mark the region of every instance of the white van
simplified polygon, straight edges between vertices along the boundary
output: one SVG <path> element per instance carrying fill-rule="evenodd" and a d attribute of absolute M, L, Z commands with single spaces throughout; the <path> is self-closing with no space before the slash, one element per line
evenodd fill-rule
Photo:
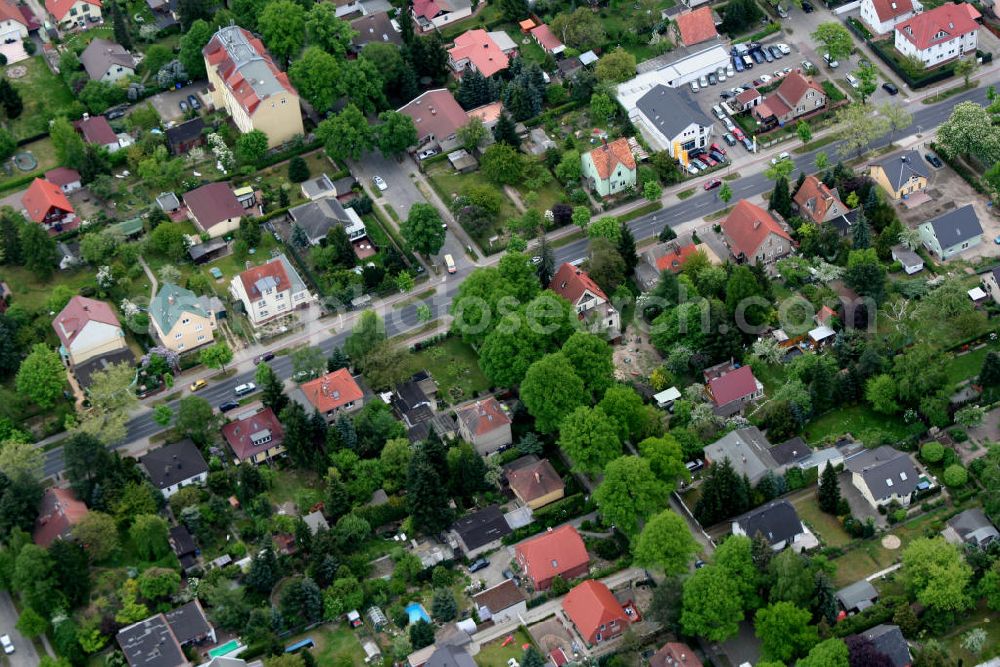
<path fill-rule="evenodd" d="M 444 255 L 444 260 L 449 274 L 454 274 L 458 270 L 452 256 L 449 254 Z"/>
<path fill-rule="evenodd" d="M 234 392 L 237 397 L 241 397 L 249 394 L 254 392 L 257 388 L 255 384 L 251 382 L 242 384 L 235 387 Z"/>

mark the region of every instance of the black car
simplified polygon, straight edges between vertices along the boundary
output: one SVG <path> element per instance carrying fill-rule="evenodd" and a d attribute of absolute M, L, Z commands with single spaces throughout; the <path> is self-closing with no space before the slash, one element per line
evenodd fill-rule
<path fill-rule="evenodd" d="M 224 413 L 239 407 L 239 403 L 234 400 L 228 400 L 219 405 L 219 410 Z"/>
<path fill-rule="evenodd" d="M 712 85 L 717 85 L 718 81 L 715 73 L 709 73 L 707 76 L 709 84 Z"/>
<path fill-rule="evenodd" d="M 720 94 L 721 98 L 725 100 L 735 96 L 729 91 L 725 91 Z"/>
<path fill-rule="evenodd" d="M 711 151 L 708 155 L 715 160 L 720 163 L 724 163 L 726 160 L 725 156 L 715 151 Z"/>
<path fill-rule="evenodd" d="M 943 162 L 935 155 L 931 153 L 925 154 L 925 158 L 933 167 L 938 168 L 943 167 Z"/>
<path fill-rule="evenodd" d="M 765 60 L 761 52 L 756 49 L 749 52 L 750 55 L 756 64 L 760 64 L 766 61 Z"/>
<path fill-rule="evenodd" d="M 815 11 L 815 7 L 809 2 L 805 0 L 803 0 L 802 4 L 802 8 L 805 13 L 811 13 Z"/>
<path fill-rule="evenodd" d="M 269 361 L 275 358 L 275 353 L 272 351 L 268 351 L 254 358 L 253 361 L 255 365 L 259 365 L 260 363 Z"/>
<path fill-rule="evenodd" d="M 890 82 L 886 82 L 882 84 L 882 88 L 891 95 L 896 95 L 899 91 L 896 85 Z"/>

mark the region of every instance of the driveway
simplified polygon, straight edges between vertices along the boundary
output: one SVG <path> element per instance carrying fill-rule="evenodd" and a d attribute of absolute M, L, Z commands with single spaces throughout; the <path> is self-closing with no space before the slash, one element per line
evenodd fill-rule
<path fill-rule="evenodd" d="M 510 564 L 514 557 L 514 546 L 504 546 L 497 551 L 486 556 L 490 562 L 489 566 L 470 575 L 470 578 L 474 581 L 478 580 L 483 582 L 483 590 L 487 589 L 503 582 L 506 578 L 503 574 L 503 570 L 509 568 Z"/>
<path fill-rule="evenodd" d="M 871 506 L 861 493 L 852 483 L 852 473 L 843 470 L 838 476 L 838 480 L 842 497 L 847 501 L 852 516 L 863 522 L 869 517 L 873 518 L 877 528 L 886 528 L 888 519 Z"/>
<path fill-rule="evenodd" d="M 184 87 L 156 94 L 148 99 L 160 116 L 161 120 L 165 123 L 174 122 L 180 122 L 184 120 L 184 115 L 179 106 L 180 101 L 186 101 L 189 94 L 200 98 L 204 105 L 204 97 L 199 95 L 199 93 L 207 94 L 207 82 L 200 81 Z"/>
<path fill-rule="evenodd" d="M 19 615 L 8 592 L 3 590 L 0 594 L 0 633 L 9 635 L 16 651 L 6 657 L 10 667 L 35 667 L 39 664 L 40 660 L 33 643 L 24 638 L 15 627 Z"/>

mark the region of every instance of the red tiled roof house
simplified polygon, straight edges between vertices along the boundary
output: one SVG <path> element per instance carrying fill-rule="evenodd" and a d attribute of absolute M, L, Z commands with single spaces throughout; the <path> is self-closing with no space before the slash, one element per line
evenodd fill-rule
<path fill-rule="evenodd" d="M 284 434 L 282 426 L 270 406 L 260 411 L 246 416 L 241 416 L 223 426 L 222 433 L 239 463 L 249 461 L 255 464 L 263 463 L 276 457 L 284 452 L 283 442 Z"/>
<path fill-rule="evenodd" d="M 697 9 L 677 15 L 674 19 L 675 30 L 681 43 L 686 46 L 692 46 L 718 37 L 712 10 L 710 6 L 702 6 Z"/>
<path fill-rule="evenodd" d="M 230 284 L 230 294 L 236 300 L 242 303 L 249 320 L 255 327 L 277 318 L 291 314 L 294 310 L 307 306 L 313 300 L 307 286 L 291 263 L 284 254 L 280 254 L 260 266 L 253 267 L 234 277 Z"/>
<path fill-rule="evenodd" d="M 764 209 L 746 200 L 740 200 L 721 224 L 723 234 L 733 256 L 739 263 L 754 263 L 770 264 L 790 254 L 792 247 L 792 239 L 780 224 Z"/>
<path fill-rule="evenodd" d="M 655 259 L 655 263 L 656 269 L 660 272 L 667 270 L 675 274 L 681 273 L 684 264 L 687 260 L 698 252 L 698 248 L 694 243 L 690 243 L 683 246 L 675 245 L 662 255 Z"/>
<path fill-rule="evenodd" d="M 576 309 L 580 319 L 588 322 L 590 330 L 595 333 L 606 333 L 612 341 L 620 336 L 620 314 L 614 309 L 605 293 L 584 271 L 569 263 L 563 263 L 550 282 L 549 289 L 568 300 Z"/>
<path fill-rule="evenodd" d="M 214 238 L 236 231 L 242 218 L 246 211 L 235 195 L 230 185 L 225 182 L 214 182 L 202 186 L 184 194 L 183 198 L 188 210 L 188 216 L 199 230 Z"/>
<path fill-rule="evenodd" d="M 607 197 L 635 187 L 637 182 L 637 165 L 627 139 L 619 138 L 609 143 L 605 143 L 581 156 L 583 177 L 589 188 L 602 197 Z"/>
<path fill-rule="evenodd" d="M 848 207 L 840 201 L 838 195 L 815 176 L 809 175 L 805 179 L 793 199 L 798 208 L 799 215 L 817 224 L 825 222 L 844 215 L 849 211 Z"/>
<path fill-rule="evenodd" d="M 911 0 L 862 0 L 860 7 L 860 17 L 862 21 L 874 35 L 889 34 L 897 24 L 914 16 L 917 10 Z"/>
<path fill-rule="evenodd" d="M 480 455 L 485 456 L 494 452 L 512 443 L 511 420 L 502 409 L 500 403 L 491 396 L 467 405 L 457 411 L 458 428 L 462 439 L 470 443 Z"/>
<path fill-rule="evenodd" d="M 414 0 L 411 11 L 412 15 L 421 31 L 429 31 L 468 17 L 472 15 L 472 5 L 471 0 Z"/>
<path fill-rule="evenodd" d="M 411 117 L 417 130 L 417 143 L 415 147 L 420 149 L 440 147 L 446 151 L 458 146 L 456 139 L 457 130 L 469 122 L 469 118 L 448 89 L 436 89 L 425 92 L 399 109 L 399 112 Z"/>
<path fill-rule="evenodd" d="M 536 591 L 547 590 L 557 576 L 567 581 L 583 576 L 589 571 L 590 558 L 583 541 L 576 529 L 571 525 L 564 525 L 554 529 L 550 529 L 541 535 L 515 545 L 515 558 L 523 575 L 529 580 Z"/>
<path fill-rule="evenodd" d="M 45 0 L 45 8 L 62 30 L 87 27 L 88 18 L 93 23 L 99 22 L 102 17 L 102 4 L 100 0 Z"/>
<path fill-rule="evenodd" d="M 562 605 L 564 611 L 585 641 L 592 646 L 612 640 L 622 634 L 631 623 L 622 605 L 604 583 L 596 580 L 586 580 L 575 587 L 564 597 Z"/>
<path fill-rule="evenodd" d="M 60 355 L 72 365 L 76 366 L 98 356 L 102 356 L 127 348 L 122 328 L 111 306 L 105 302 L 81 296 L 73 296 L 65 307 L 55 318 L 52 325 L 61 343 Z"/>
<path fill-rule="evenodd" d="M 793 121 L 797 118 L 814 112 L 826 106 L 826 95 L 822 88 L 812 80 L 796 72 L 792 72 L 784 78 L 774 94 L 752 108 L 752 115 L 765 126 L 780 125 Z"/>
<path fill-rule="evenodd" d="M 537 44 L 548 54 L 556 55 L 565 51 L 565 46 L 557 36 L 552 31 L 547 24 L 543 23 L 531 29 L 530 34 Z"/>
<path fill-rule="evenodd" d="M 50 487 L 44 492 L 41 500 L 33 534 L 33 541 L 39 546 L 46 548 L 52 544 L 56 539 L 67 539 L 71 536 L 72 528 L 87 515 L 88 509 L 85 503 L 77 499 L 71 490 L 57 487 Z"/>
<path fill-rule="evenodd" d="M 22 197 L 22 204 L 27 217 L 47 230 L 53 235 L 74 229 L 81 223 L 72 206 L 59 186 L 40 178 L 36 178 Z"/>
<path fill-rule="evenodd" d="M 326 417 L 328 421 L 332 421 L 342 412 L 352 413 L 363 407 L 364 397 L 363 391 L 355 379 L 345 368 L 338 370 L 302 384 L 297 392 L 293 394 L 308 411 L 316 410 Z"/>
<path fill-rule="evenodd" d="M 668 642 L 649 658 L 649 663 L 650 667 L 702 667 L 702 663 L 696 654 L 688 645 L 676 642 Z"/>
<path fill-rule="evenodd" d="M 488 32 L 482 29 L 474 29 L 466 32 L 456 38 L 453 47 L 448 50 L 449 65 L 459 78 L 467 71 L 477 71 L 485 77 L 489 77 L 508 68 L 510 58 L 517 56 L 516 45 L 504 31 Z"/>
<path fill-rule="evenodd" d="M 896 25 L 894 35 L 894 45 L 897 51 L 903 55 L 917 58 L 928 68 L 971 54 L 974 58 L 977 45 L 980 14 L 971 4 L 965 3 L 955 4 L 947 3 L 917 15 Z"/>
<path fill-rule="evenodd" d="M 733 362 L 725 362 L 715 366 L 705 369 L 706 390 L 719 413 L 728 417 L 741 411 L 746 404 L 764 397 L 764 385 L 756 379 L 750 366 L 742 366 L 735 368 Z"/>
<path fill-rule="evenodd" d="M 565 485 L 553 466 L 547 459 L 538 460 L 537 457 L 531 456 L 520 459 L 505 466 L 505 474 L 509 487 L 519 501 L 534 510 L 563 498 L 565 491 Z"/>
<path fill-rule="evenodd" d="M 28 57 L 21 40 L 27 39 L 29 34 L 29 22 L 22 13 L 14 0 L 0 0 L 0 44 L 3 44 L 2 51 L 6 58 L 9 65 L 22 61 Z"/>

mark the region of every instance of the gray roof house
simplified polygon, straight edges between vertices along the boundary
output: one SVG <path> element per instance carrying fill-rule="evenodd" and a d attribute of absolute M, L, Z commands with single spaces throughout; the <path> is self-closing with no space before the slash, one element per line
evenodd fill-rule
<path fill-rule="evenodd" d="M 94 38 L 80 56 L 80 61 L 91 80 L 102 81 L 110 83 L 135 74 L 136 62 L 132 55 L 120 44 L 99 38 Z"/>
<path fill-rule="evenodd" d="M 711 464 L 727 459 L 739 476 L 746 475 L 752 484 L 756 484 L 769 470 L 780 475 L 785 469 L 775 459 L 770 450 L 770 443 L 761 431 L 755 425 L 729 432 L 715 442 L 705 447 L 704 452 L 707 462 Z"/>
<path fill-rule="evenodd" d="M 864 638 L 872 642 L 877 651 L 888 656 L 892 663 L 893 667 L 907 667 L 913 662 L 908 645 L 898 625 L 880 624 L 860 634 Z"/>
<path fill-rule="evenodd" d="M 465 649 L 451 644 L 447 644 L 437 648 L 430 656 L 426 662 L 424 667 L 476 667 L 476 663 Z"/>
<path fill-rule="evenodd" d="M 910 150 L 900 153 L 895 153 L 869 165 L 869 171 L 873 179 L 877 182 L 895 199 L 917 192 L 925 188 L 930 173 L 927 165 L 916 150 Z"/>
<path fill-rule="evenodd" d="M 323 173 L 318 176 L 309 179 L 301 183 L 300 186 L 303 196 L 312 201 L 323 197 L 336 195 L 336 190 L 334 184 L 326 173 Z"/>
<path fill-rule="evenodd" d="M 322 241 L 335 226 L 342 226 L 351 242 L 363 238 L 368 234 L 364 223 L 353 208 L 344 208 L 335 197 L 323 197 L 290 209 L 289 214 L 294 223 L 303 229 L 307 235 L 311 244 L 316 245 Z"/>
<path fill-rule="evenodd" d="M 216 640 L 216 632 L 206 617 L 198 600 L 194 600 L 165 614 L 157 614 L 120 630 L 117 635 L 117 641 L 131 667 L 182 667 L 190 664 L 182 650 L 183 646 L 208 640 L 213 644 Z"/>
<path fill-rule="evenodd" d="M 1000 533 L 981 508 L 973 508 L 964 511 L 950 519 L 942 533 L 946 540 L 956 545 L 970 544 L 984 549 L 1000 537 Z"/>
<path fill-rule="evenodd" d="M 837 591 L 835 595 L 838 601 L 844 610 L 849 613 L 854 613 L 862 611 L 871 606 L 877 601 L 879 596 L 877 591 L 868 580 L 861 580 Z"/>
<path fill-rule="evenodd" d="M 387 43 L 402 46 L 402 38 L 400 30 L 387 12 L 377 12 L 360 17 L 350 22 L 351 28 L 357 33 L 351 41 L 353 49 L 360 51 L 368 43 Z"/>
<path fill-rule="evenodd" d="M 692 98 L 684 91 L 659 84 L 637 100 L 635 108 L 630 114 L 630 119 L 645 131 L 645 135 L 659 150 L 666 150 L 674 158 L 675 144 L 679 143 L 683 151 L 707 146 L 711 137 L 713 122 Z"/>
<path fill-rule="evenodd" d="M 800 464 L 810 457 L 813 451 L 811 447 L 804 442 L 801 437 L 794 437 L 792 439 L 771 447 L 769 451 L 774 459 L 779 465 L 786 466 L 793 464 Z"/>
<path fill-rule="evenodd" d="M 852 483 L 873 507 L 890 503 L 893 499 L 905 506 L 909 505 L 912 494 L 921 479 L 912 458 L 907 454 L 886 445 L 873 449 L 866 449 L 846 458 L 844 462 L 845 467 L 852 475 Z"/>
<path fill-rule="evenodd" d="M 316 534 L 322 530 L 329 530 L 329 525 L 323 514 L 319 511 L 315 511 L 304 516 L 303 520 L 309 528 L 312 534 Z"/>
<path fill-rule="evenodd" d="M 500 540 L 506 535 L 512 532 L 503 513 L 498 505 L 492 505 L 481 510 L 466 515 L 456 520 L 451 529 L 452 537 L 468 558 L 473 558 L 500 545 Z"/>
<path fill-rule="evenodd" d="M 733 535 L 743 535 L 753 539 L 759 534 L 763 536 L 771 546 L 773 550 L 777 551 L 801 541 L 800 537 L 807 533 L 795 509 L 789 502 L 782 500 L 769 503 L 734 519 L 731 526 Z"/>
<path fill-rule="evenodd" d="M 923 259 L 914 251 L 903 245 L 896 245 L 891 248 L 891 256 L 894 261 L 899 261 L 903 269 L 907 275 L 912 275 L 921 271 L 924 267 Z"/>
<path fill-rule="evenodd" d="M 972 204 L 968 204 L 959 208 L 955 209 L 932 220 L 919 225 L 918 230 L 922 241 L 925 247 L 941 259 L 946 260 L 970 248 L 979 245 L 982 241 L 983 229 Z"/>

